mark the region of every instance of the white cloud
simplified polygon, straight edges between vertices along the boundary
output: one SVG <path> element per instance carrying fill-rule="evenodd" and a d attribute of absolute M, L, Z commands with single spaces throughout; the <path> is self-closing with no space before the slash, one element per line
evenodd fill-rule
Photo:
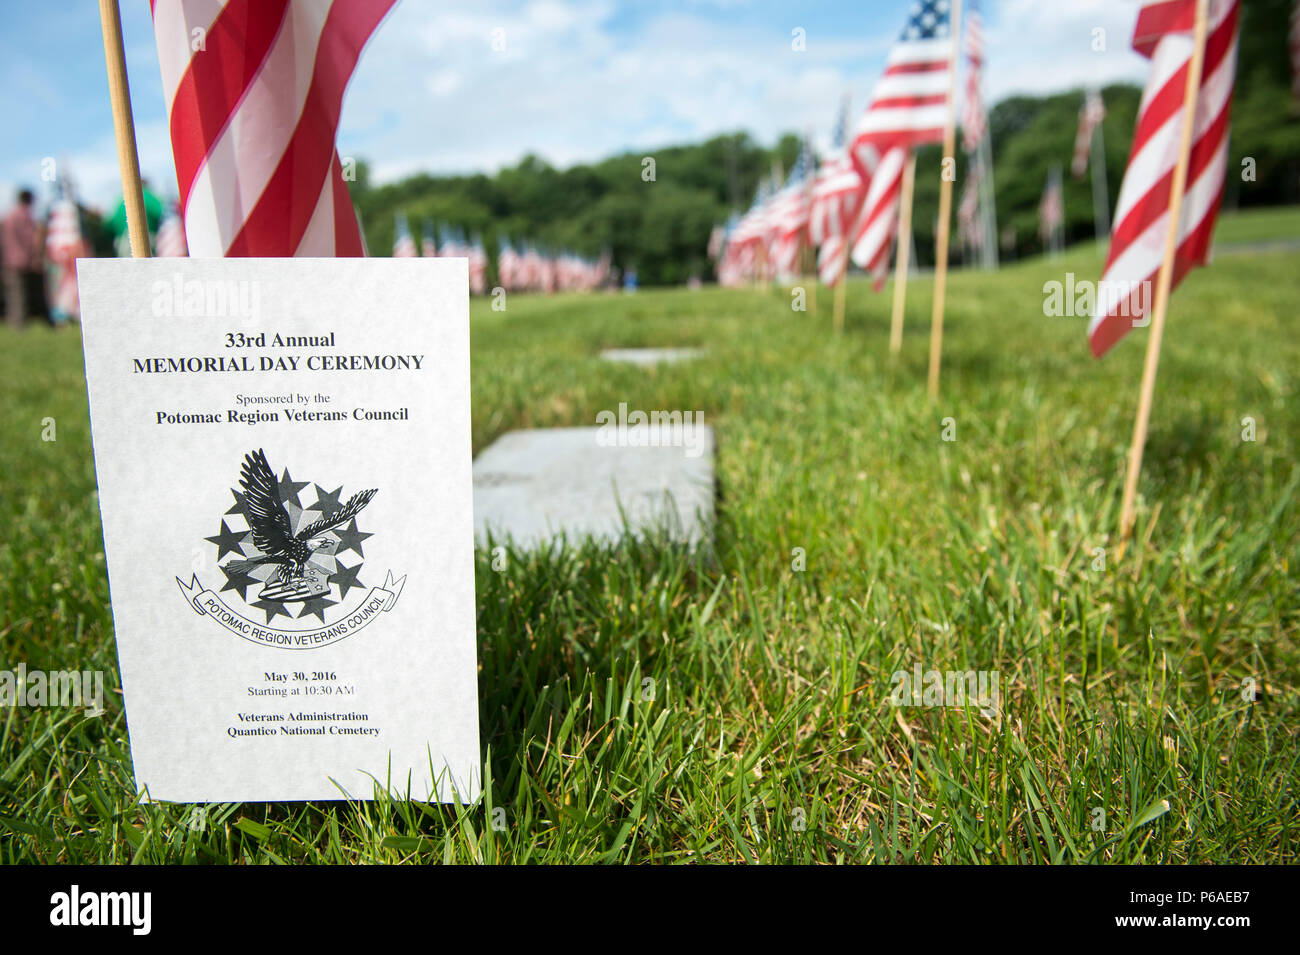
<path fill-rule="evenodd" d="M 693 11 L 652 15 L 633 32 L 612 25 L 613 6 L 603 0 L 537 0 L 516 13 L 491 3 L 426 22 L 398 6 L 363 57 L 345 106 L 341 143 L 344 153 L 369 157 L 377 182 L 418 169 L 449 172 L 500 168 L 533 151 L 557 165 L 593 160 L 623 150 L 648 150 L 744 127 L 766 142 L 788 130 L 828 126 L 848 83 L 851 63 L 887 50 L 888 40 L 812 36 L 806 52 L 792 52 L 786 27 L 733 16 L 721 21 Z M 494 30 L 506 46 L 501 52 L 493 49 Z"/>
<path fill-rule="evenodd" d="M 808 129 L 825 139 L 845 91 L 851 92 L 855 111 L 864 105 L 896 35 L 895 14 L 846 6 L 808 24 L 806 53 L 791 50 L 789 16 L 784 7 L 736 0 L 698 0 L 661 6 L 629 6 L 610 0 L 484 0 L 458 8 L 412 0 L 397 4 L 362 56 L 344 105 L 339 144 L 342 155 L 368 159 L 376 182 L 385 182 L 417 172 L 493 171 L 533 152 L 562 167 L 624 151 L 645 152 L 742 128 L 769 144 L 780 133 Z M 1113 80 L 1141 80 L 1147 64 L 1128 48 L 1137 4 L 1103 0 L 1072 0 L 1067 4 L 1028 0 L 990 0 L 986 95 L 991 102 L 1014 92 L 1048 92 Z M 24 110 L 16 135 L 0 145 L 4 181 L 33 181 L 43 150 L 67 163 L 88 200 L 105 206 L 120 193 L 97 32 L 87 26 L 80 41 L 87 51 L 77 70 L 51 74 L 46 59 L 17 49 L 0 67 Z M 162 192 L 176 189 L 147 8 L 126 13 L 127 48 L 142 167 Z M 1106 29 L 1107 52 L 1092 52 L 1093 29 Z"/>
<path fill-rule="evenodd" d="M 987 29 L 988 60 L 985 95 L 990 103 L 1017 93 L 1042 94 L 1086 86 L 1126 81 L 1140 84 L 1145 76 L 1147 62 L 1132 51 L 1130 42 L 1138 8 L 1135 2 L 1116 3 L 1112 0 L 1072 0 L 1068 3 L 1046 3 L 1041 0 L 1002 0 L 995 5 L 991 27 Z M 1095 30 L 1104 31 L 1105 52 L 1096 52 L 1093 48 Z"/>

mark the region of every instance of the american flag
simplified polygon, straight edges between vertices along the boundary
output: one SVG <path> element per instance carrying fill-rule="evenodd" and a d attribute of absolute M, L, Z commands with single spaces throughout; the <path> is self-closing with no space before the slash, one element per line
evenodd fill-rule
<path fill-rule="evenodd" d="M 898 223 L 898 208 L 904 170 L 913 146 L 942 141 L 948 116 L 952 61 L 949 0 L 915 0 L 901 36 L 889 54 L 886 71 L 856 129 L 852 154 L 863 180 L 869 183 L 862 209 L 853 229 L 852 260 L 874 276 L 876 289 L 883 287 Z"/>
<path fill-rule="evenodd" d="M 761 247 L 764 252 L 764 262 L 760 265 L 765 271 L 769 263 L 766 257 L 766 245 L 770 227 L 772 207 L 775 190 L 769 179 L 760 180 L 751 208 L 730 228 L 724 258 L 731 258 L 732 274 L 755 275 L 760 267 L 758 256 Z"/>
<path fill-rule="evenodd" d="M 981 93 L 985 46 L 982 17 L 977 6 L 973 2 L 966 17 L 965 47 L 967 62 L 967 71 L 961 124 L 963 132 L 963 148 L 968 153 L 974 153 L 987 131 L 987 116 Z"/>
<path fill-rule="evenodd" d="M 404 213 L 397 213 L 395 227 L 395 235 L 392 253 L 393 258 L 416 257 L 417 253 L 415 242 L 409 227 L 407 218 Z"/>
<path fill-rule="evenodd" d="M 1056 237 L 1064 225 L 1063 189 L 1059 166 L 1054 166 L 1049 175 L 1039 206 L 1039 235 L 1045 247 L 1056 249 Z"/>
<path fill-rule="evenodd" d="M 803 237 L 808 226 L 811 195 L 811 176 L 815 175 L 814 162 L 805 142 L 781 190 L 775 197 L 770 215 L 769 258 L 775 269 L 782 277 L 789 278 L 797 273 L 799 254 L 803 247 Z"/>
<path fill-rule="evenodd" d="M 80 224 L 80 211 L 65 180 L 63 195 L 51 205 L 45 244 L 47 261 L 58 268 L 58 279 L 51 296 L 50 305 L 55 312 L 67 317 L 79 315 L 79 301 L 76 277 L 76 259 L 92 254 L 83 237 Z"/>
<path fill-rule="evenodd" d="M 440 229 L 439 255 L 443 257 L 468 257 L 468 250 L 462 246 L 460 239 L 460 231 L 453 227 L 447 226 Z"/>
<path fill-rule="evenodd" d="M 470 292 L 477 295 L 486 294 L 487 256 L 480 237 L 475 236 L 467 251 Z"/>
<path fill-rule="evenodd" d="M 437 247 L 434 230 L 434 226 L 431 221 L 426 219 L 423 223 L 422 230 L 421 251 L 421 257 L 437 257 Z"/>
<path fill-rule="evenodd" d="M 1072 173 L 1076 179 L 1082 179 L 1088 169 L 1089 155 L 1095 131 L 1105 118 L 1106 112 L 1103 100 L 1099 91 L 1092 90 L 1087 93 L 1085 102 L 1080 111 L 1079 122 L 1071 167 Z"/>
<path fill-rule="evenodd" d="M 1158 276 L 1170 227 L 1169 214 L 1173 174 L 1181 142 L 1185 91 L 1194 45 L 1195 0 L 1166 0 L 1141 6 L 1133 43 L 1135 50 L 1153 61 L 1141 103 L 1133 145 L 1115 216 L 1116 225 L 1089 332 L 1090 349 L 1099 358 L 1150 312 L 1152 295 L 1146 293 Z M 1208 31 L 1171 287 L 1176 287 L 1192 267 L 1207 262 L 1213 231 L 1225 187 L 1231 107 L 1235 81 L 1240 0 L 1210 0 Z"/>
<path fill-rule="evenodd" d="M 733 212 L 729 217 L 724 229 L 721 251 L 717 268 L 718 284 L 725 287 L 734 287 L 740 285 L 749 274 L 752 263 L 752 255 L 747 255 L 747 249 L 736 240 L 739 224 L 741 220 L 739 214 Z"/>
<path fill-rule="evenodd" d="M 818 270 L 821 280 L 832 286 L 840 281 L 846 270 L 845 250 L 848 230 L 855 220 L 866 190 L 860 175 L 846 147 L 845 135 L 848 113 L 847 99 L 835 126 L 830 153 L 820 165 L 813 185 L 809 227 L 810 241 L 819 248 Z"/>
<path fill-rule="evenodd" d="M 187 257 L 188 253 L 183 221 L 176 203 L 168 203 L 167 209 L 158 230 L 156 241 L 156 256 L 161 257 Z"/>
<path fill-rule="evenodd" d="M 334 144 L 344 91 L 365 43 L 396 0 L 150 0 L 188 246 L 195 256 L 362 256 L 361 235 Z M 204 38 L 200 50 L 192 48 L 195 35 Z"/>
<path fill-rule="evenodd" d="M 527 289 L 543 290 L 545 278 L 545 263 L 538 251 L 531 243 L 527 243 L 520 262 L 519 271 L 520 286 Z"/>
<path fill-rule="evenodd" d="M 500 238 L 498 245 L 497 271 L 499 284 L 508 291 L 516 290 L 521 285 L 519 272 L 521 261 L 520 257 L 511 244 L 506 238 Z"/>

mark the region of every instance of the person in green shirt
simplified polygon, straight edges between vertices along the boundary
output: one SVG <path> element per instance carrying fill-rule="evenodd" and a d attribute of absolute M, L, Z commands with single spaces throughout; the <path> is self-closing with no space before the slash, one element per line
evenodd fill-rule
<path fill-rule="evenodd" d="M 119 200 L 114 210 L 104 221 L 104 226 L 112 239 L 118 257 L 130 257 L 131 253 L 124 198 Z M 142 189 L 151 253 L 154 248 L 157 232 L 164 213 L 163 201 L 149 189 L 148 180 L 142 180 Z"/>

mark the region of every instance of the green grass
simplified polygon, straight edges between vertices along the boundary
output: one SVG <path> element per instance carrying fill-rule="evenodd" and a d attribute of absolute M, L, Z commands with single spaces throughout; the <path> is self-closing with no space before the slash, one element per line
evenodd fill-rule
<path fill-rule="evenodd" d="M 693 555 L 661 540 L 515 555 L 500 574 L 481 551 L 477 569 L 482 740 L 489 790 L 483 806 L 459 808 L 397 802 L 209 806 L 136 805 L 118 686 L 77 332 L 0 332 L 0 667 L 107 669 L 111 700 L 102 719 L 60 709 L 0 711 L 0 862 L 595 862 L 600 861 L 1278 863 L 1297 859 L 1297 543 L 1300 521 L 1294 255 L 1235 255 L 1193 275 L 1172 301 L 1143 480 L 1137 545 L 1119 560 L 1114 529 L 1145 341 L 1138 332 L 1100 363 L 1087 354 L 1084 318 L 1044 318 L 1042 284 L 1069 269 L 1093 279 L 1098 255 L 1086 248 L 1058 260 L 951 277 L 941 401 L 924 397 L 930 283 L 911 289 L 904 354 L 896 368 L 887 359 L 889 296 L 852 285 L 847 333 L 833 336 L 826 289 L 817 315 L 792 312 L 784 291 L 675 291 L 510 300 L 507 312 L 472 309 L 475 449 L 511 428 L 587 424 L 608 407 L 702 410 L 719 434 L 716 544 Z M 892 672 L 922 668 L 998 671 L 1002 701 L 998 720 L 968 709 L 890 706 Z M 598 362 L 598 349 L 618 345 L 703 345 L 702 361 L 648 371 Z M 43 417 L 56 419 L 57 442 L 40 440 Z M 943 417 L 955 419 L 956 441 L 940 440 Z M 1241 440 L 1245 416 L 1256 419 L 1257 441 Z M 1247 677 L 1263 689 L 1257 702 L 1242 699 Z M 806 552 L 806 570 L 791 569 L 795 547 Z"/>
<path fill-rule="evenodd" d="M 1300 217 L 1292 206 L 1244 210 L 1224 217 L 1216 231 L 1216 242 L 1222 246 L 1237 243 L 1254 243 L 1280 241 L 1300 241 Z"/>

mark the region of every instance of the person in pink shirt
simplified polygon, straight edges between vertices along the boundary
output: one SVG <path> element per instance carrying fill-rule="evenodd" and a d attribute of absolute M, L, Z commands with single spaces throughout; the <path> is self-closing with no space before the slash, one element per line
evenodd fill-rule
<path fill-rule="evenodd" d="M 2 269 L 6 316 L 11 327 L 21 328 L 25 322 L 27 303 L 26 287 L 31 273 L 39 273 L 41 266 L 41 253 L 37 226 L 33 213 L 34 195 L 29 189 L 19 191 L 17 204 L 0 221 L 0 271 Z"/>

